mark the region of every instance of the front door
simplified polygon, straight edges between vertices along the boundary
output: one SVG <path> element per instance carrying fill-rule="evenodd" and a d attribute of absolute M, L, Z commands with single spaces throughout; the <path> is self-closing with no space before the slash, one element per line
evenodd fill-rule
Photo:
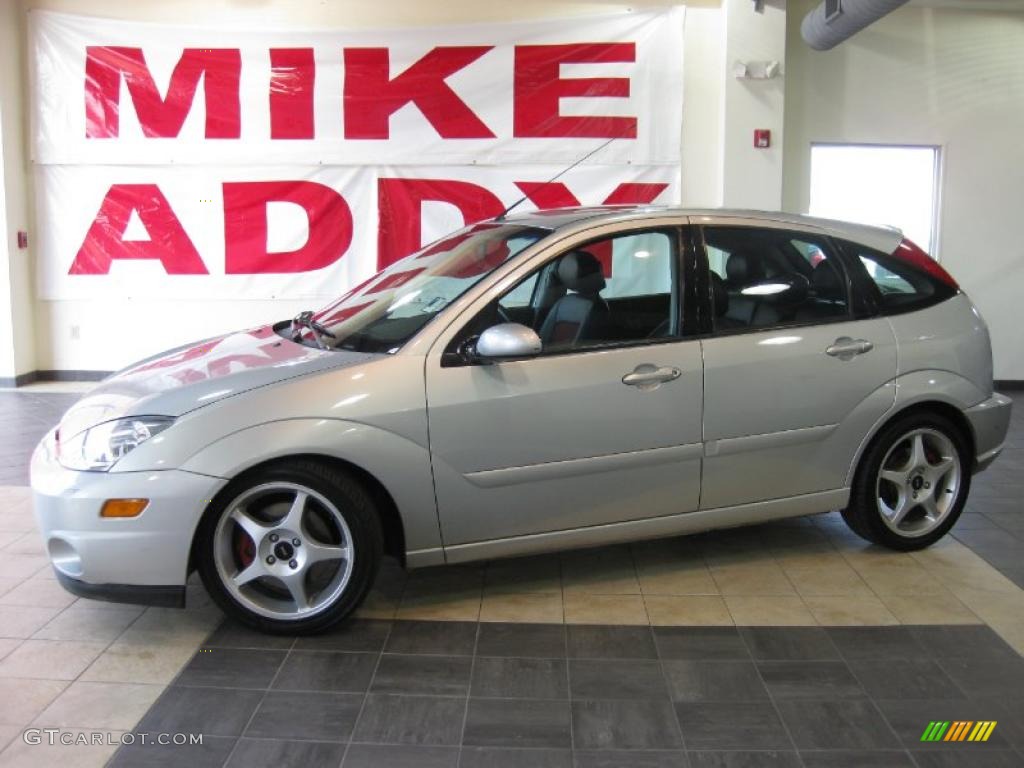
<path fill-rule="evenodd" d="M 708 509 L 843 489 L 860 440 L 894 403 L 894 380 L 897 370 L 895 337 L 886 319 L 856 317 L 847 273 L 827 238 L 815 233 L 759 223 L 745 226 L 724 219 L 720 226 L 705 226 L 703 236 L 713 297 L 713 333 L 703 341 L 705 373 L 705 451 L 701 509 Z"/>
<path fill-rule="evenodd" d="M 443 540 L 446 546 L 558 531 L 692 511 L 699 506 L 703 378 L 700 341 L 686 339 L 682 327 L 680 229 L 668 227 L 593 238 L 564 249 L 470 319 L 462 320 L 463 330 L 428 355 L 426 378 L 431 451 Z M 541 337 L 544 351 L 536 357 L 488 365 L 452 358 L 459 341 L 491 325 L 511 319 L 530 324 Z"/>

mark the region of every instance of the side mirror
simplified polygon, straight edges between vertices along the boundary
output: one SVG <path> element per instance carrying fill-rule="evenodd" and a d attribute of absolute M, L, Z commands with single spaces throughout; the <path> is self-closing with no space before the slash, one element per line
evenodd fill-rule
<path fill-rule="evenodd" d="M 516 323 L 502 323 L 486 329 L 477 340 L 475 346 L 475 355 L 483 361 L 499 361 L 505 359 L 526 358 L 538 355 L 542 349 L 542 341 L 535 331 L 524 325 Z"/>

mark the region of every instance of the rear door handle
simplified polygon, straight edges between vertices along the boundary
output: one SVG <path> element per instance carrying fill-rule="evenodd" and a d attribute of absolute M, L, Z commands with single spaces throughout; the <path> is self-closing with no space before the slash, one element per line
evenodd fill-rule
<path fill-rule="evenodd" d="M 653 388 L 663 383 L 679 378 L 682 372 L 678 367 L 660 367 L 649 364 L 641 364 L 635 368 L 633 372 L 623 376 L 622 383 L 628 386 L 635 386 L 641 389 Z"/>
<path fill-rule="evenodd" d="M 861 339 L 853 339 L 850 337 L 844 336 L 836 339 L 834 343 L 825 350 L 826 354 L 844 360 L 849 360 L 858 355 L 866 353 L 873 349 L 873 343 L 867 340 Z"/>

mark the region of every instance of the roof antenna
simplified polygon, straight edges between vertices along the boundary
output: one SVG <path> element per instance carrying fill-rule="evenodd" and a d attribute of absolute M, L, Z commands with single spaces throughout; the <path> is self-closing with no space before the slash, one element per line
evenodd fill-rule
<path fill-rule="evenodd" d="M 622 137 L 625 132 L 624 130 L 617 135 L 613 136 L 603 143 L 578 159 L 544 183 L 544 185 L 551 184 L 565 174 L 592 156 L 606 147 L 614 141 Z M 504 220 L 509 213 L 523 202 L 528 199 L 529 195 L 524 195 L 507 208 L 499 215 L 494 220 L 499 221 Z"/>

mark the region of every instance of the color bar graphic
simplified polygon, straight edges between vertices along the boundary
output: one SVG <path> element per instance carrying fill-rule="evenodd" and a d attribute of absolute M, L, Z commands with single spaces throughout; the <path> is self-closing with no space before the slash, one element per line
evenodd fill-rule
<path fill-rule="evenodd" d="M 924 742 L 961 742 L 965 741 L 976 742 L 984 742 L 988 740 L 997 725 L 997 721 L 930 721 L 923 733 L 920 740 Z"/>

